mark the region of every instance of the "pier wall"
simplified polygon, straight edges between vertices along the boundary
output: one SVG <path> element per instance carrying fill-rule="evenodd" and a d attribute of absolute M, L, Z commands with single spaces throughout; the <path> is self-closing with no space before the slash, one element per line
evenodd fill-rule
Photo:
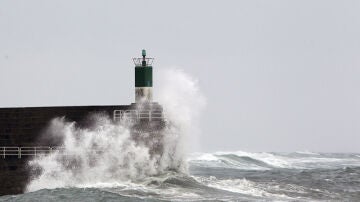
<path fill-rule="evenodd" d="M 47 146 L 58 146 L 59 142 L 50 138 L 46 138 L 46 129 L 53 118 L 62 117 L 69 121 L 75 121 L 79 127 L 87 127 L 92 121 L 88 119 L 89 115 L 98 113 L 105 114 L 112 118 L 114 110 L 130 110 L 135 107 L 131 105 L 115 105 L 113 106 L 83 106 L 61 107 L 39 107 L 17 108 L 0 108 L 0 147 L 24 147 Z M 23 193 L 26 185 L 30 179 L 27 163 L 32 156 L 24 156 L 20 158 L 17 155 L 4 157 L 0 155 L 0 195 L 18 194 Z"/>

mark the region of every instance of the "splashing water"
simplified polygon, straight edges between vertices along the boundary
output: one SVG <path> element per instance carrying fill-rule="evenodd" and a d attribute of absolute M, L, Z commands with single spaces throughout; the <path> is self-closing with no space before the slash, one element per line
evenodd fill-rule
<path fill-rule="evenodd" d="M 28 190 L 32 192 L 14 196 L 0 196 L 0 201 L 137 201 L 156 201 L 160 200 L 181 201 L 216 201 L 220 200 L 231 201 L 360 201 L 360 154 L 317 153 L 309 152 L 277 153 L 258 152 L 254 153 L 241 151 L 233 152 L 194 153 L 186 157 L 188 145 L 199 132 L 196 126 L 201 110 L 205 104 L 205 100 L 198 89 L 196 81 L 180 70 L 167 70 L 155 73 L 161 77 L 157 83 L 159 87 L 156 100 L 163 106 L 166 117 L 172 123 L 165 127 L 161 141 L 163 145 L 163 151 L 161 155 L 151 154 L 151 148 L 134 141 L 129 126 L 123 123 L 115 124 L 106 117 L 100 115 L 96 116 L 96 122 L 93 127 L 86 129 L 78 129 L 75 123 L 66 122 L 61 118 L 54 119 L 49 128 L 49 134 L 59 134 L 64 141 L 62 145 L 65 149 L 62 155 L 56 152 L 33 160 L 29 164 L 41 171 L 28 185 Z"/>
<path fill-rule="evenodd" d="M 158 94 L 155 94 L 155 97 L 164 108 L 165 116 L 175 124 L 175 129 L 182 135 L 177 144 L 182 145 L 178 148 L 187 151 L 192 150 L 198 150 L 197 142 L 201 132 L 199 126 L 200 115 L 206 105 L 206 99 L 200 91 L 197 80 L 193 78 L 180 69 L 169 69 L 161 70 L 155 74 L 159 76 L 158 83 L 159 87 Z"/>
<path fill-rule="evenodd" d="M 135 181 L 149 176 L 158 175 L 170 170 L 180 172 L 187 172 L 187 167 L 185 157 L 186 149 L 184 142 L 189 140 L 189 134 L 193 135 L 198 133 L 198 129 L 195 127 L 199 112 L 205 105 L 205 100 L 199 91 L 196 81 L 182 71 L 173 69 L 158 72 L 160 76 L 159 83 L 159 93 L 157 99 L 163 106 L 166 118 L 172 124 L 168 124 L 162 132 L 162 137 L 163 153 L 152 155 L 148 146 L 144 144 L 138 144 L 131 136 L 130 126 L 122 122 L 118 123 L 114 123 L 107 117 L 99 114 L 95 118 L 96 122 L 94 126 L 85 129 L 77 128 L 75 123 L 65 121 L 64 118 L 57 118 L 52 121 L 49 127 L 50 132 L 62 137 L 63 141 L 63 152 L 56 151 L 44 156 L 37 157 L 29 162 L 30 167 L 39 172 L 33 180 L 31 180 L 27 187 L 27 191 L 33 191 L 46 188 L 77 187 L 92 186 L 96 184 L 116 184 L 120 182 Z"/>

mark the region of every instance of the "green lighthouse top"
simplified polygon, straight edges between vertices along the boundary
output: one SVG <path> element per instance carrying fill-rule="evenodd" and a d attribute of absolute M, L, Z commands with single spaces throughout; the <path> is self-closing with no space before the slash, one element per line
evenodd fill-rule
<path fill-rule="evenodd" d="M 145 57 L 146 57 L 146 50 L 144 48 L 142 51 L 142 56 Z"/>

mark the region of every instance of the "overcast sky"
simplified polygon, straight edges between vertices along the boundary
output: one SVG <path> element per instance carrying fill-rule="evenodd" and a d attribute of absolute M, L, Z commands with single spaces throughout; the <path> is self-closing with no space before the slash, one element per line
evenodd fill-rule
<path fill-rule="evenodd" d="M 203 113 L 201 147 L 203 151 L 235 150 L 256 151 L 293 151 L 360 152 L 360 1 L 302 0 L 292 1 L 286 0 L 212 1 L 208 0 L 176 1 L 120 1 L 60 0 L 56 1 L 38 0 L 8 1 L 0 0 L 0 107 L 29 106 L 129 104 L 134 98 L 132 57 L 139 55 L 142 48 L 146 48 L 150 56 L 157 57 L 153 68 L 165 68 L 176 66 L 198 79 L 200 87 L 207 100 L 207 107 Z"/>

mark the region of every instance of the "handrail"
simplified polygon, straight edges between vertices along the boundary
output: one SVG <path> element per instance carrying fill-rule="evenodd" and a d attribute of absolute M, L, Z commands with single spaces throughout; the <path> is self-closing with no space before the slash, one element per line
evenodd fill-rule
<path fill-rule="evenodd" d="M 114 110 L 113 115 L 113 120 L 116 121 L 126 120 L 127 121 L 136 121 L 143 120 L 156 121 L 160 121 L 164 119 L 162 111 L 144 110 Z"/>
<path fill-rule="evenodd" d="M 62 147 L 56 147 L 44 146 L 24 147 L 14 147 L 10 146 L 8 147 L 0 147 L 0 159 L 1 157 L 4 159 L 7 157 L 13 156 L 17 156 L 19 159 L 26 156 L 39 156 L 49 154 L 52 152 L 64 152 L 66 148 Z M 91 151 L 99 152 L 103 152 L 105 150 L 99 149 L 92 149 Z M 68 155 L 65 151 L 64 155 Z"/>
<path fill-rule="evenodd" d="M 47 154 L 54 151 L 60 151 L 64 148 L 58 147 L 40 146 L 36 146 L 34 147 L 0 147 L 0 153 L 1 157 L 5 159 L 8 156 L 18 156 L 18 158 L 22 158 L 22 156 L 37 156 Z"/>

